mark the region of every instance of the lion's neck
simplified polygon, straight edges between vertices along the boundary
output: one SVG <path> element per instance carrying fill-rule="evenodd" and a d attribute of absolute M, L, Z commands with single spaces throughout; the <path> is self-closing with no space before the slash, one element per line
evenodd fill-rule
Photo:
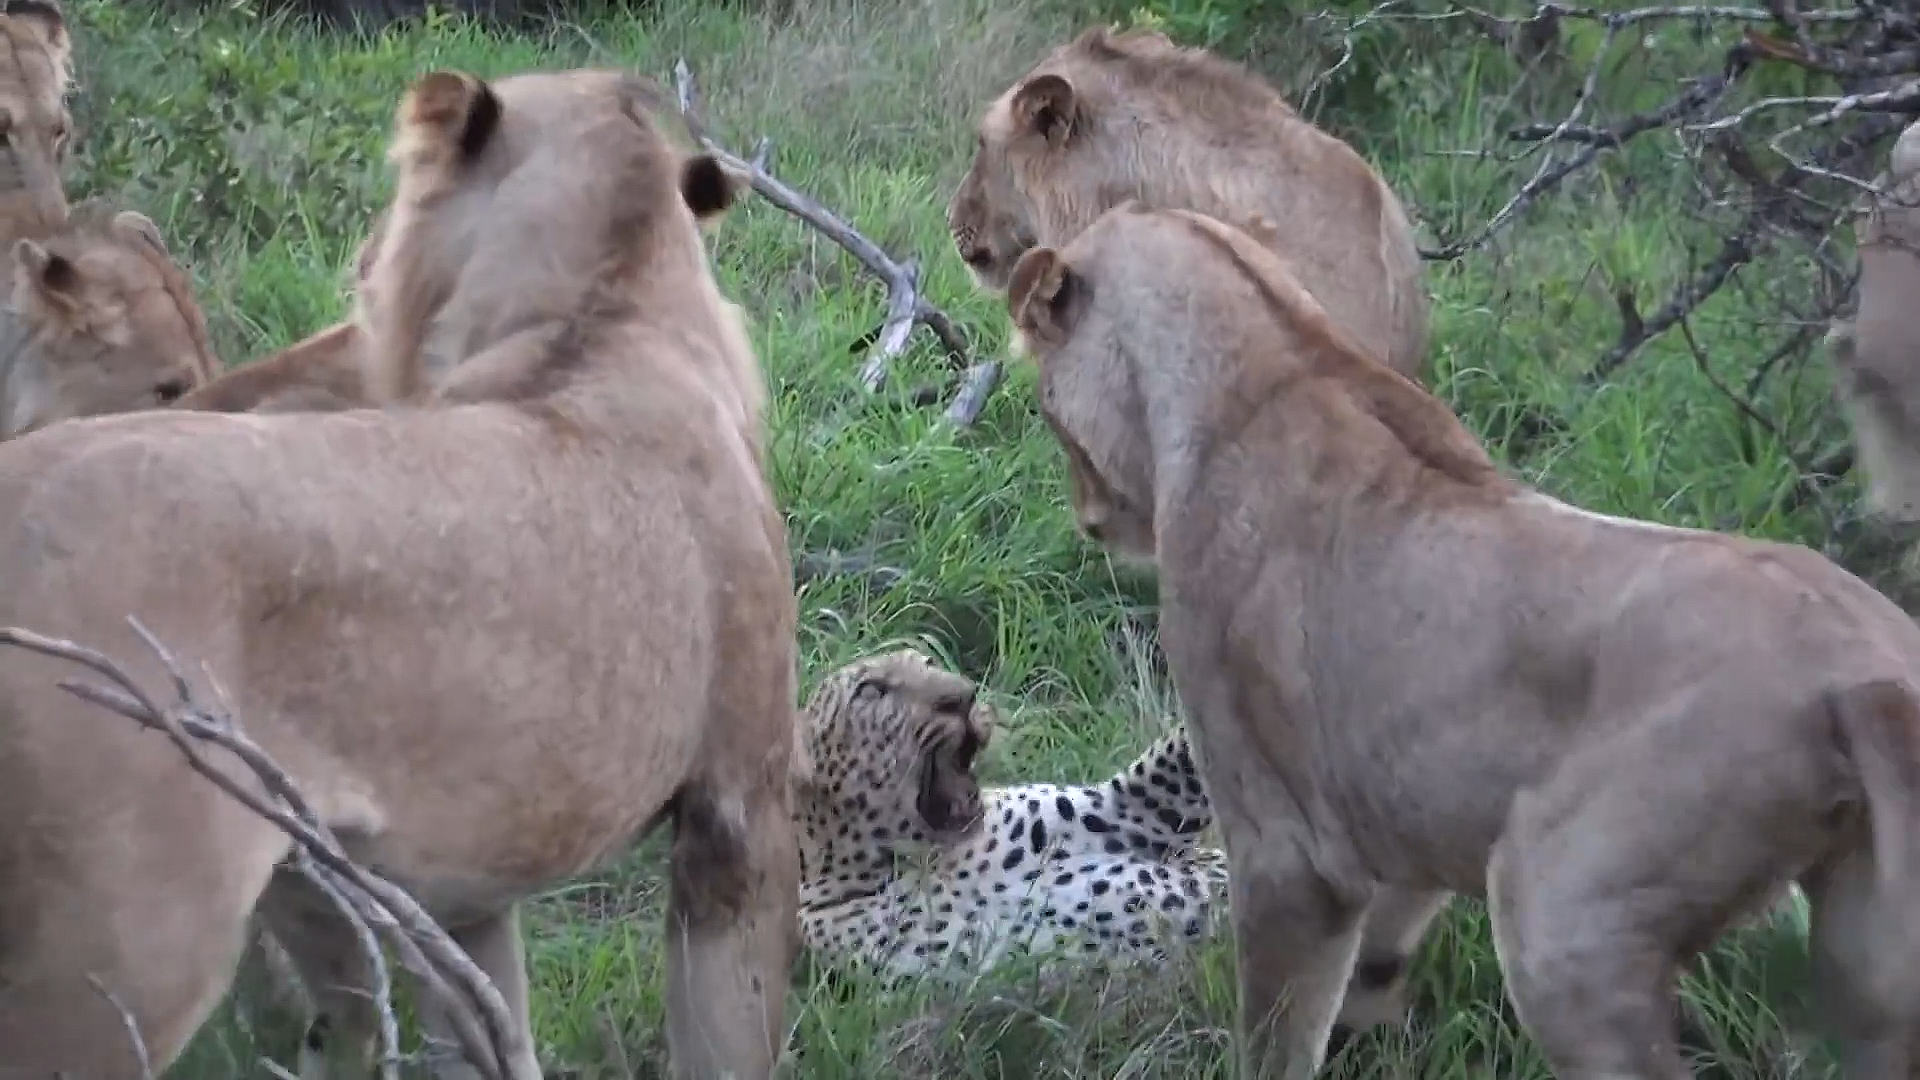
<path fill-rule="evenodd" d="M 1272 530 L 1277 522 L 1303 546 L 1322 548 L 1332 537 L 1362 529 L 1373 536 L 1426 516 L 1437 506 L 1502 503 L 1520 489 L 1500 474 L 1479 444 L 1438 400 L 1380 366 L 1363 367 L 1336 356 L 1331 363 L 1299 362 L 1313 343 L 1250 335 L 1223 335 L 1210 351 L 1205 336 L 1195 337 L 1179 361 L 1163 352 L 1134 368 L 1144 399 L 1154 468 L 1155 518 L 1160 530 L 1209 530 L 1235 523 L 1267 543 L 1281 539 Z M 1247 352 L 1292 349 L 1290 362 L 1279 366 Z M 1245 493 L 1230 507 L 1209 507 L 1226 491 Z M 1253 523 L 1249 514 L 1270 514 L 1272 522 Z"/>

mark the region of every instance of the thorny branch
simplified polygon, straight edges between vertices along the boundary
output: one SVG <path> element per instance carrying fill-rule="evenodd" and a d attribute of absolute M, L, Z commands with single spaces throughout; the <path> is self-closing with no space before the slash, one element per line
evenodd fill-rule
<path fill-rule="evenodd" d="M 754 192 L 811 226 L 846 251 L 886 285 L 889 311 L 880 325 L 855 342 L 850 351 L 874 350 L 861 372 L 861 381 L 869 391 L 876 391 L 884 384 L 890 360 L 904 352 L 915 326 L 926 325 L 954 360 L 965 360 L 968 350 L 967 340 L 954 322 L 921 293 L 918 260 L 898 261 L 845 220 L 809 196 L 775 178 L 768 169 L 772 142 L 763 136 L 750 159 L 730 153 L 709 135 L 699 110 L 698 90 L 684 57 L 674 64 L 675 87 L 679 109 L 690 132 L 705 150 L 715 155 L 727 169 L 745 176 Z M 946 416 L 963 427 L 972 423 L 999 378 L 999 363 L 990 361 L 971 366 Z"/>
<path fill-rule="evenodd" d="M 463 1055 L 489 1080 L 541 1080 L 512 1064 L 530 1058 L 501 995 L 482 970 L 403 889 L 350 859 L 288 774 L 246 735 L 231 714 L 199 705 L 175 657 L 134 617 L 127 620 L 168 671 L 175 701 L 164 707 L 114 661 L 96 650 L 17 627 L 0 627 L 0 643 L 79 664 L 105 679 L 110 686 L 67 677 L 56 684 L 75 696 L 164 734 L 197 772 L 239 802 L 285 831 L 297 846 L 290 862 L 338 906 L 355 930 L 376 979 L 372 991 L 380 1013 L 381 1076 L 395 1078 L 400 1055 L 381 940 L 393 947 L 403 966 L 419 979 L 455 1025 Z M 265 798 L 209 761 L 201 745 L 209 744 L 231 753 L 255 775 L 266 791 Z"/>

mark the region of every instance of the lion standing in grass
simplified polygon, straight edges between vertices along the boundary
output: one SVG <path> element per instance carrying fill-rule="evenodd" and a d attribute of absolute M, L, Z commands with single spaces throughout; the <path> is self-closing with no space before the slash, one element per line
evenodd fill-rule
<path fill-rule="evenodd" d="M 1284 255 L 1308 289 L 1368 352 L 1402 373 L 1419 379 L 1427 364 L 1428 306 L 1413 231 L 1399 198 L 1362 156 L 1297 113 L 1272 87 L 1248 70 L 1203 50 L 1178 47 L 1162 34 L 1092 29 L 1056 50 L 988 106 L 978 125 L 975 156 L 948 206 L 948 226 L 960 255 L 981 285 L 1003 290 L 1019 256 L 1034 245 L 1063 246 L 1112 206 L 1128 199 L 1201 212 L 1239 223 L 1263 215 L 1285 239 Z"/>
<path fill-rule="evenodd" d="M 1305 1080 L 1318 1069 L 1360 946 L 1363 920 L 1382 895 L 1484 895 L 1509 996 L 1557 1076 L 1681 1079 L 1691 1075 L 1679 1051 L 1673 984 L 1682 966 L 1792 881 L 1810 898 L 1815 995 L 1855 1077 L 1907 1077 L 1920 1024 L 1920 629 L 1884 596 L 1807 548 L 1591 514 L 1507 479 L 1445 405 L 1356 346 L 1267 245 L 1217 219 L 1131 204 L 1113 210 L 1062 249 L 1034 248 L 1013 271 L 1008 306 L 1038 368 L 1039 405 L 1065 449 L 1076 520 L 1091 539 L 1158 563 L 1163 643 L 1229 857 L 1244 1074 Z"/>
<path fill-rule="evenodd" d="M 1888 170 L 1877 178 L 1885 193 L 1870 196 L 1856 225 L 1860 265 L 1857 312 L 1851 323 L 1837 326 L 1829 339 L 1837 372 L 1837 393 L 1852 425 L 1871 511 L 1893 522 L 1920 523 L 1920 330 L 1914 319 L 1914 305 L 1920 298 L 1920 121 L 1904 129 L 1891 152 Z"/>
<path fill-rule="evenodd" d="M 546 327 L 544 354 L 517 353 L 518 379 L 458 404 L 267 415 L 156 411 L 62 422 L 0 446 L 0 620 L 130 655 L 126 615 L 137 615 L 181 657 L 198 693 L 229 702 L 256 741 L 285 767 L 350 853 L 413 892 L 497 983 L 515 1019 L 514 1080 L 537 1077 L 516 911 L 520 898 L 618 856 L 659 822 L 675 831 L 667 924 L 669 1047 L 676 1076 L 767 1078 L 782 1048 L 785 982 L 795 948 L 798 867 L 790 778 L 795 762 L 795 608 L 784 528 L 758 457 L 757 364 L 728 323 L 694 217 L 724 208 L 712 158 L 683 156 L 663 140 L 648 110 L 658 88 L 616 71 L 569 71 L 482 80 L 441 71 L 416 82 L 399 110 L 400 187 L 382 253 L 412 251 L 410 263 L 374 267 L 373 326 L 432 318 L 472 356 L 527 327 Z M 258 911 L 319 999 L 302 1076 L 367 1075 L 374 1026 L 353 934 L 304 880 L 276 869 L 289 839 L 192 773 L 173 747 L 58 690 L 62 666 L 32 654 L 0 654 L 0 1079 L 132 1080 L 139 1072 L 117 1014 L 89 976 L 125 1004 L 163 1070 L 223 997 Z M 500 304 L 488 328 L 449 325 L 472 281 L 459 275 L 496 243 L 519 243 L 522 260 L 490 263 Z M 144 656 L 127 667 L 136 679 L 162 673 Z M 444 1039 L 447 1019 L 429 1007 L 422 1022 Z M 455 1062 L 437 1067 L 445 1080 L 475 1075 Z"/>

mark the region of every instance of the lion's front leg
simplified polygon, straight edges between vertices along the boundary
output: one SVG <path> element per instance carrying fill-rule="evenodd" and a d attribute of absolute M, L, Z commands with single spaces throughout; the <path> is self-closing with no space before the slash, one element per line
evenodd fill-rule
<path fill-rule="evenodd" d="M 509 1066 L 510 1077 L 539 1077 L 543 1074 L 536 1057 L 530 1019 L 527 969 L 516 904 L 494 917 L 461 925 L 449 931 L 454 940 L 487 975 L 500 993 L 518 1033 L 521 1056 Z M 436 1060 L 433 1073 L 435 1080 L 482 1080 L 482 1074 L 454 1050 L 459 1039 L 443 1008 L 429 997 L 420 1002 L 421 1027 L 429 1037 L 449 1045 L 449 1054 Z"/>
<path fill-rule="evenodd" d="M 1357 963 L 1340 1009 L 1335 1038 L 1339 1042 L 1341 1029 L 1353 1034 L 1378 1025 L 1403 1023 L 1408 1009 L 1405 994 L 1409 963 L 1434 918 L 1444 909 L 1452 894 L 1443 890 L 1427 890 L 1383 885 L 1376 893 L 1365 914 Z"/>
<path fill-rule="evenodd" d="M 1259 836 L 1259 829 L 1233 828 L 1222 813 L 1228 836 L 1230 907 L 1236 946 L 1240 1004 L 1239 1028 L 1241 1075 L 1246 1080 L 1308 1080 L 1322 1065 L 1331 1029 L 1358 954 L 1365 900 L 1341 892 L 1314 869 L 1300 838 Z"/>
<path fill-rule="evenodd" d="M 666 920 L 668 955 L 668 1033 L 672 1075 L 687 1080 L 762 1080 L 770 1076 L 785 1043 L 785 999 L 790 970 L 799 948 L 799 857 L 791 804 L 781 784 L 733 794 L 717 792 L 700 780 L 677 799 L 672 856 L 672 885 Z"/>
<path fill-rule="evenodd" d="M 374 1066 L 378 1021 L 370 995 L 371 972 L 355 931 L 329 900 L 298 871 L 277 867 L 256 911 L 263 928 L 285 951 L 310 1001 L 301 1039 L 298 1070 L 299 1080 L 341 1080 L 368 1075 Z"/>

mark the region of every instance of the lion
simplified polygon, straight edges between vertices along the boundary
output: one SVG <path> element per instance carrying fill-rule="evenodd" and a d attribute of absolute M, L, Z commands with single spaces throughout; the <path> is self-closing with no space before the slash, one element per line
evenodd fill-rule
<path fill-rule="evenodd" d="M 377 213 L 355 255 L 353 279 L 354 310 L 348 317 L 266 357 L 236 366 L 180 398 L 173 406 L 179 409 L 231 412 L 333 411 L 372 405 L 362 378 L 363 359 L 362 332 L 358 319 L 373 255 L 385 231 L 385 213 Z"/>
<path fill-rule="evenodd" d="M 1024 254 L 1009 281 L 1008 310 L 1038 369 L 1038 404 L 1064 450 L 1077 528 L 1096 543 L 1157 565 L 1163 645 L 1228 855 L 1239 986 L 1241 1075 L 1306 1078 L 1318 1068 L 1360 948 L 1363 918 L 1388 885 L 1400 896 L 1466 894 L 1487 899 L 1499 963 L 1518 1016 L 1558 1076 L 1685 1077 L 1672 996 L 1678 969 L 1792 881 L 1810 898 L 1814 992 L 1856 1075 L 1906 1075 L 1920 993 L 1920 629 L 1889 600 L 1814 550 L 1603 515 L 1567 505 L 1506 476 L 1442 402 L 1359 346 L 1301 283 L 1288 261 L 1230 222 L 1129 201 L 1062 246 Z"/>
<path fill-rule="evenodd" d="M 58 230 L 40 240 L 21 238 L 12 247 L 13 277 L 10 304 L 0 311 L 0 439 L 12 439 L 62 419 L 162 407 L 209 380 L 220 369 L 188 277 L 174 262 L 154 222 L 136 211 L 115 211 L 104 202 L 90 200 L 77 206 Z"/>
<path fill-rule="evenodd" d="M 370 360 L 367 350 L 366 299 L 373 262 L 385 230 L 385 215 L 377 215 L 355 258 L 354 305 L 348 317 L 266 357 L 235 367 L 181 398 L 173 407 L 227 412 L 322 411 L 375 407 L 381 403 L 367 384 L 365 369 Z M 722 307 L 727 332 L 734 337 L 734 348 L 751 351 L 745 312 L 739 305 L 723 298 Z M 706 180 L 727 185 L 721 195 L 701 194 L 702 198 L 722 198 L 729 205 L 745 187 L 731 174 Z M 432 377 L 444 376 L 448 368 L 446 357 L 420 356 L 421 367 Z M 741 380 L 742 392 L 753 396 L 757 382 L 751 378 Z M 762 397 L 752 397 L 751 410 L 756 413 L 765 405 Z M 718 214 L 701 219 L 702 228 L 711 227 Z"/>
<path fill-rule="evenodd" d="M 1840 323 L 1829 333 L 1828 344 L 1837 377 L 1835 390 L 1854 431 L 1858 460 L 1865 473 L 1868 511 L 1901 525 L 1920 521 L 1920 329 L 1914 325 L 1912 305 L 1920 293 L 1920 122 L 1906 126 L 1894 146 L 1887 171 L 1875 183 L 1885 194 L 1869 196 L 1856 228 L 1860 264 L 1857 310 L 1851 324 Z"/>
<path fill-rule="evenodd" d="M 0 12 L 0 39 L 7 47 L 0 62 L 0 243 L 10 246 L 20 238 L 43 239 L 59 229 L 69 212 L 61 177 L 70 142 L 71 115 L 64 99 L 71 83 L 71 42 L 61 6 L 52 0 L 8 0 Z"/>
<path fill-rule="evenodd" d="M 1394 369 L 1419 379 L 1427 363 L 1428 307 L 1413 230 L 1399 198 L 1361 154 L 1303 117 L 1273 88 L 1247 69 L 1201 49 L 1178 47 L 1162 33 L 1143 31 L 1117 33 L 1098 26 L 1056 49 L 988 106 L 978 123 L 975 154 L 947 209 L 953 243 L 978 285 L 1002 292 L 1019 256 L 1034 245 L 1063 246 L 1107 209 L 1130 197 L 1240 222 L 1261 214 L 1286 238 L 1284 253 L 1310 291 L 1359 342 Z"/>
<path fill-rule="evenodd" d="M 659 89 L 637 75 L 587 69 L 525 72 L 490 81 L 442 70 L 416 80 L 398 110 L 401 142 L 444 141 L 444 196 L 486 216 L 388 212 L 387 248 L 429 252 L 406 272 L 375 273 L 370 322 L 383 327 L 411 297 L 458 295 L 456 247 L 520 242 L 519 288 L 499 282 L 503 304 L 558 323 L 546 365 L 512 396 L 439 405 L 263 414 L 157 410 L 72 420 L 0 445 L 1 625 L 17 624 L 131 656 L 130 612 L 180 656 L 194 690 L 225 705 L 287 771 L 350 854 L 413 893 L 494 980 L 513 1015 L 511 1076 L 537 1077 L 517 912 L 521 898 L 617 857 L 662 822 L 674 827 L 667 941 L 668 1044 L 675 1076 L 767 1078 L 783 1046 L 785 980 L 797 952 L 796 609 L 784 523 L 748 432 L 740 383 L 759 371 L 727 324 L 695 215 L 722 212 L 711 158 L 675 152 L 648 110 Z M 140 1076 L 118 1014 L 92 980 L 123 1003 L 162 1072 L 225 994 L 257 913 L 321 1008 L 306 1034 L 302 1076 L 367 1074 L 375 1029 L 353 933 L 302 879 L 280 867 L 289 839 L 191 773 L 174 748 L 61 692 L 62 667 L 18 651 L 0 659 L 0 1078 Z M 451 322 L 468 312 L 441 309 L 441 326 L 482 354 L 498 342 Z M 427 1033 L 449 1039 L 448 1019 L 424 1002 Z M 161 676 L 155 659 L 127 663 L 137 680 Z M 465 1063 L 445 1063 L 440 1078 L 477 1076 Z M 572 289 L 550 279 L 585 274 L 596 284 Z"/>

